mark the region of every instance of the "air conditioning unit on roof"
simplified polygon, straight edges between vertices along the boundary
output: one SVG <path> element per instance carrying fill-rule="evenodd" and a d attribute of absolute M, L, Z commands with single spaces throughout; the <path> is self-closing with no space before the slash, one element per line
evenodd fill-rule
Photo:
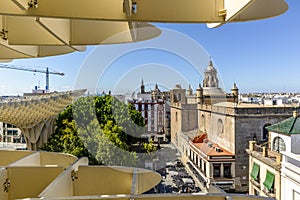
<path fill-rule="evenodd" d="M 216 152 L 222 152 L 223 150 L 221 148 L 217 147 L 215 148 Z"/>

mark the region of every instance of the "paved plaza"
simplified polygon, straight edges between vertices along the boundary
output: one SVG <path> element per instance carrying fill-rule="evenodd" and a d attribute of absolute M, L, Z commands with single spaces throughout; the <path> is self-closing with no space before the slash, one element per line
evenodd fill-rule
<path fill-rule="evenodd" d="M 194 175 L 191 170 L 189 170 L 187 165 L 181 160 L 181 155 L 177 153 L 176 148 L 171 144 L 161 144 L 161 148 L 164 155 L 158 156 L 156 159 L 159 164 L 155 165 L 156 171 L 162 175 L 162 181 L 156 187 L 147 192 L 148 194 L 157 193 L 196 193 L 204 191 L 199 181 Z"/>

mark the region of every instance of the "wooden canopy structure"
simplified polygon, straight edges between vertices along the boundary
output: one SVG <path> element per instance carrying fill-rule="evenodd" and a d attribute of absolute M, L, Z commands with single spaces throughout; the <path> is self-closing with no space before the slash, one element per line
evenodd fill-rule
<path fill-rule="evenodd" d="M 75 98 L 81 96 L 86 90 L 75 90 L 77 91 L 47 93 L 43 95 L 25 97 L 18 99 L 0 102 L 0 121 L 14 125 L 19 128 L 20 128 L 26 140 L 28 150 L 36 150 L 42 146 L 47 140 L 54 131 L 55 126 L 54 123 L 59 113 L 69 105 L 70 105 Z"/>
<path fill-rule="evenodd" d="M 0 1 L 0 60 L 19 58 L 29 58 L 63 54 L 75 51 L 81 51 L 85 49 L 84 45 L 112 44 L 116 43 L 133 42 L 142 41 L 156 37 L 160 34 L 160 30 L 147 22 L 195 23 L 208 23 L 208 28 L 214 28 L 229 22 L 239 22 L 262 19 L 276 16 L 285 12 L 288 8 L 287 3 L 283 0 L 241 0 L 237 1 L 227 0 L 153 0 L 44 0 L 8 0 L 6 1 Z"/>

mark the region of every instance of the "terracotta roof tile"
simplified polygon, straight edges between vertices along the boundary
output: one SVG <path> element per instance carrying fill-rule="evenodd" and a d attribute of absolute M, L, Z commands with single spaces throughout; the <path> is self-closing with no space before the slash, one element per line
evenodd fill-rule
<path fill-rule="evenodd" d="M 203 142 L 201 143 L 193 143 L 194 146 L 206 155 L 209 156 L 233 156 L 235 155 L 225 149 L 221 147 L 217 144 L 209 142 L 205 143 Z M 220 149 L 220 151 L 217 151 L 217 149 Z"/>

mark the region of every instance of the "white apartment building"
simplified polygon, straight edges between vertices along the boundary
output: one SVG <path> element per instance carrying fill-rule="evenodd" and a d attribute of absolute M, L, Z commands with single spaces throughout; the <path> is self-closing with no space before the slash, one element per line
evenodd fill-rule
<path fill-rule="evenodd" d="M 278 200 L 300 200 L 300 123 L 300 119 L 296 111 L 294 111 L 293 116 L 283 121 L 268 127 L 269 135 L 268 143 L 267 147 L 263 145 L 255 145 L 255 142 L 250 142 L 249 150 L 247 150 L 249 157 L 249 167 L 250 171 L 249 188 L 249 194 L 252 195 L 266 196 L 274 198 Z"/>
<path fill-rule="evenodd" d="M 281 166 L 282 164 L 281 175 L 281 200 L 299 200 L 300 198 L 300 156 L 299 154 L 287 153 L 282 153 L 282 161 Z"/>
<path fill-rule="evenodd" d="M 24 141 L 21 130 L 15 126 L 13 125 L 2 122 L 0 122 L 0 142 L 5 143 L 14 143 L 19 142 L 17 143 Z"/>

